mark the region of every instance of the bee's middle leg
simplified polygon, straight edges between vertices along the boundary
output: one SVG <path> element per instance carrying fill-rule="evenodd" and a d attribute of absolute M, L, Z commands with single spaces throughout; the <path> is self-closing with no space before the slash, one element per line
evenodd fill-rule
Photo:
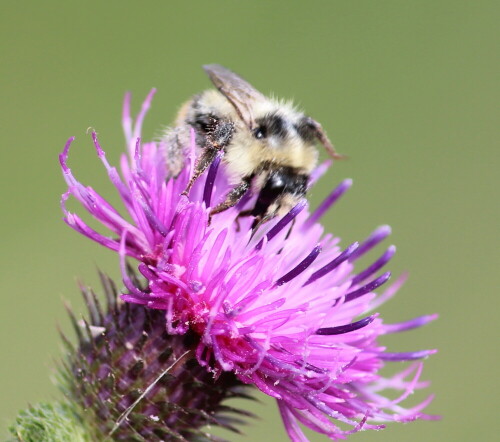
<path fill-rule="evenodd" d="M 230 208 L 235 206 L 241 199 L 250 187 L 250 179 L 244 179 L 241 183 L 229 192 L 225 200 L 221 203 L 214 207 L 210 212 L 210 216 L 224 211 Z"/>

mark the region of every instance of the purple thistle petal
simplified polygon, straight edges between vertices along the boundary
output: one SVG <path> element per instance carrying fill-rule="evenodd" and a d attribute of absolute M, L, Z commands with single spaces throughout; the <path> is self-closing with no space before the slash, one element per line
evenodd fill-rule
<path fill-rule="evenodd" d="M 292 280 L 293 279 L 309 267 L 315 260 L 320 253 L 322 249 L 321 245 L 317 245 L 305 259 L 303 260 L 295 267 L 286 274 L 280 278 L 275 282 L 276 286 L 280 286 Z"/>
<path fill-rule="evenodd" d="M 397 422 L 410 422 L 414 421 L 418 419 L 433 420 L 440 420 L 442 416 L 424 414 L 419 412 L 430 404 L 434 399 L 435 395 L 431 394 L 426 399 L 416 406 L 408 410 L 395 406 L 394 409 L 397 412 L 401 413 L 401 416 L 397 416 L 394 420 Z"/>
<path fill-rule="evenodd" d="M 304 405 L 299 403 L 296 408 L 290 408 L 291 413 L 296 421 L 307 427 L 334 440 L 342 437 L 344 433 L 327 418 L 314 412 L 316 410 L 309 404 Z M 304 434 L 304 439 L 299 439 L 302 440 L 309 441 Z M 295 439 L 291 438 L 292 442 Z"/>
<path fill-rule="evenodd" d="M 193 175 L 195 170 L 196 156 L 196 134 L 194 129 L 190 127 L 190 146 L 188 155 L 189 165 L 188 172 L 189 170 L 189 180 L 191 179 Z"/>
<path fill-rule="evenodd" d="M 423 366 L 423 362 L 415 362 L 407 367 L 407 368 L 388 379 L 382 378 L 378 380 L 376 384 L 370 387 L 370 392 L 374 393 L 388 389 L 398 390 L 402 391 L 408 389 L 408 383 L 405 379 L 409 376 L 416 372 L 421 374 Z M 413 385 L 413 389 L 420 389 L 429 387 L 429 382 L 423 382 L 419 381 Z"/>
<path fill-rule="evenodd" d="M 76 215 L 72 214 L 68 212 L 64 220 L 66 224 L 78 232 L 92 240 L 114 251 L 118 251 L 119 247 L 118 243 L 115 239 L 103 236 L 94 230 L 89 227 Z"/>
<path fill-rule="evenodd" d="M 358 250 L 351 256 L 350 261 L 355 261 L 374 247 L 388 236 L 391 234 L 391 230 L 390 226 L 384 225 L 378 228 L 363 242 L 361 244 Z"/>
<path fill-rule="evenodd" d="M 358 298 L 368 293 L 373 291 L 379 287 L 384 284 L 389 280 L 391 276 L 391 272 L 386 272 L 374 280 L 362 287 L 346 294 L 344 302 L 348 302 Z"/>
<path fill-rule="evenodd" d="M 316 332 L 317 335 L 335 335 L 348 333 L 362 328 L 370 324 L 378 315 L 376 314 L 367 317 L 355 322 L 348 324 L 340 326 L 320 328 Z"/>
<path fill-rule="evenodd" d="M 278 407 L 286 430 L 292 442 L 309 442 L 309 439 L 307 438 L 298 424 L 296 417 L 293 414 L 290 408 L 287 406 L 285 401 L 281 400 L 277 400 Z"/>
<path fill-rule="evenodd" d="M 330 194 L 318 207 L 304 224 L 303 228 L 307 229 L 312 225 L 318 222 L 319 220 L 346 191 L 352 186 L 352 179 L 346 179 L 339 184 Z"/>
<path fill-rule="evenodd" d="M 104 165 L 108 173 L 108 175 L 113 185 L 116 187 L 120 194 L 120 196 L 126 207 L 130 205 L 130 200 L 131 198 L 129 190 L 120 178 L 116 168 L 110 166 L 107 160 L 106 155 L 99 143 L 97 135 L 94 131 L 92 134 L 93 141 L 99 157 Z"/>
<path fill-rule="evenodd" d="M 287 300 L 285 298 L 281 298 L 270 304 L 263 305 L 259 307 L 244 313 L 240 313 L 238 317 L 243 320 L 250 319 L 254 317 L 259 316 L 265 313 L 268 314 L 283 306 Z"/>
<path fill-rule="evenodd" d="M 398 277 L 389 287 L 387 287 L 385 291 L 376 298 L 369 303 L 368 311 L 373 311 L 393 297 L 404 284 L 408 278 L 408 273 L 404 273 Z"/>
<path fill-rule="evenodd" d="M 75 138 L 74 136 L 68 139 L 66 143 L 62 153 L 59 156 L 59 161 L 63 171 L 65 174 L 69 172 L 69 169 L 67 165 L 67 161 L 70 147 Z"/>
<path fill-rule="evenodd" d="M 120 241 L 119 252 L 120 263 L 120 267 L 122 275 L 122 279 L 126 288 L 130 291 L 133 296 L 143 297 L 143 292 L 136 287 L 131 280 L 127 271 L 126 264 L 126 246 L 125 248 L 127 232 L 124 232 Z"/>
<path fill-rule="evenodd" d="M 413 379 L 409 382 L 407 383 L 406 387 L 401 395 L 396 399 L 390 402 L 394 405 L 399 403 L 406 399 L 407 397 L 413 393 L 416 388 L 418 388 L 418 381 L 420 377 L 423 370 L 423 363 L 417 363 L 415 373 Z"/>
<path fill-rule="evenodd" d="M 141 137 L 137 136 L 136 138 L 135 136 L 135 143 L 133 159 L 133 163 L 135 166 L 135 170 L 139 177 L 143 179 L 146 178 L 143 171 L 142 166 L 141 142 Z M 138 183 L 141 180 L 137 180 Z"/>
<path fill-rule="evenodd" d="M 91 134 L 94 144 L 94 146 L 97 152 L 99 158 L 101 158 L 105 157 L 105 154 L 99 143 L 97 135 L 98 134 L 94 131 L 93 130 Z"/>
<path fill-rule="evenodd" d="M 384 327 L 385 333 L 393 333 L 405 331 L 421 327 L 422 326 L 437 319 L 439 315 L 435 314 L 430 315 L 426 315 L 415 318 L 411 320 L 399 323 L 391 324 L 385 324 Z"/>
<path fill-rule="evenodd" d="M 74 196 L 87 210 L 90 214 L 118 236 L 125 230 L 135 233 L 135 240 L 143 247 L 147 247 L 143 237 L 139 229 L 131 224 L 122 217 L 115 208 L 90 187 L 86 187 L 77 181 L 72 174 L 71 170 L 67 167 L 66 162 L 70 146 L 72 140 L 70 139 L 66 144 L 64 151 L 60 156 L 60 160 L 64 173 L 64 177 L 68 185 L 69 189 L 61 201 L 63 210 L 69 225 L 80 231 L 85 230 L 89 238 L 99 238 L 98 242 L 102 243 L 103 236 L 99 234 L 89 227 L 78 217 L 69 213 L 65 208 L 65 202 L 70 194 Z M 106 240 L 107 244 L 109 245 L 109 241 Z M 115 247 L 109 247 L 115 250 Z"/>
<path fill-rule="evenodd" d="M 204 270 L 201 276 L 205 280 L 209 278 L 209 276 L 212 272 L 216 264 L 222 257 L 222 248 L 228 234 L 228 229 L 223 229 L 218 234 L 209 253 Z"/>
<path fill-rule="evenodd" d="M 144 215 L 150 226 L 152 230 L 157 231 L 161 236 L 166 237 L 168 232 L 167 229 L 156 216 L 153 210 L 141 193 L 136 191 L 135 195 L 136 199 L 139 203 L 142 209 Z"/>
<path fill-rule="evenodd" d="M 333 161 L 330 159 L 328 159 L 315 168 L 311 173 L 309 179 L 308 187 L 312 186 L 327 172 L 331 165 Z"/>
<path fill-rule="evenodd" d="M 390 361 L 405 361 L 416 360 L 426 358 L 431 355 L 437 353 L 436 349 L 431 350 L 426 350 L 411 352 L 396 352 L 392 353 L 388 352 L 379 353 L 378 356 L 380 359 Z"/>
<path fill-rule="evenodd" d="M 219 151 L 214 160 L 210 166 L 207 176 L 204 189 L 203 200 L 205 203 L 206 207 L 210 207 L 211 203 L 212 192 L 218 169 L 220 163 L 223 155 L 223 151 Z"/>
<path fill-rule="evenodd" d="M 356 285 L 363 281 L 382 268 L 393 257 L 396 251 L 396 246 L 391 245 L 384 253 L 380 258 L 367 268 L 363 271 L 356 275 L 352 279 L 352 285 Z"/>
<path fill-rule="evenodd" d="M 283 218 L 279 220 L 277 224 L 267 232 L 266 236 L 269 241 L 273 238 L 297 216 L 307 205 L 307 200 L 303 199 L 286 214 Z"/>
<path fill-rule="evenodd" d="M 358 247 L 360 245 L 356 242 L 346 248 L 346 249 L 330 262 L 320 269 L 315 272 L 311 276 L 306 282 L 303 286 L 306 286 L 334 270 L 342 263 L 347 260 Z"/>
<path fill-rule="evenodd" d="M 142 130 L 142 125 L 147 112 L 150 109 L 152 100 L 156 92 L 156 88 L 152 88 L 146 98 L 141 107 L 141 109 L 136 119 L 135 124 L 133 129 L 133 133 L 130 141 L 135 140 L 140 137 Z M 130 156 L 133 157 L 133 151 L 130 151 Z M 130 145 L 131 150 L 133 145 Z"/>
<path fill-rule="evenodd" d="M 307 201 L 303 199 L 295 206 L 274 225 L 266 234 L 267 241 L 269 241 L 273 238 L 285 227 L 304 209 L 307 204 Z M 264 239 L 262 239 L 255 247 L 256 250 L 261 250 L 264 244 Z"/>

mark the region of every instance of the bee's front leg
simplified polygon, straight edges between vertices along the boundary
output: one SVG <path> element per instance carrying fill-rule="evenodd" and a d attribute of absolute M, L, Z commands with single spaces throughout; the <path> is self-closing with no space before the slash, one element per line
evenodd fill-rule
<path fill-rule="evenodd" d="M 188 195 L 188 194 L 195 182 L 199 177 L 210 165 L 213 162 L 218 151 L 214 149 L 207 146 L 203 151 L 203 152 L 197 161 L 194 172 L 186 188 L 182 193 L 182 195 Z"/>
<path fill-rule="evenodd" d="M 234 123 L 226 119 L 213 119 L 213 124 L 205 135 L 205 145 L 203 149 L 203 152 L 197 161 L 194 172 L 186 188 L 182 193 L 182 195 L 187 195 L 195 182 L 199 177 L 213 162 L 218 152 L 222 150 L 225 151 L 232 138 L 234 131 Z"/>

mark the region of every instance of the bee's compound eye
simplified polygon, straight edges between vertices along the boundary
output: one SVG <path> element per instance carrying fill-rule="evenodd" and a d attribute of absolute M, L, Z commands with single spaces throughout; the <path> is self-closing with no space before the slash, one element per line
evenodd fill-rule
<path fill-rule="evenodd" d="M 262 139 L 266 137 L 266 132 L 265 127 L 261 126 L 255 128 L 253 132 L 254 137 L 258 139 Z"/>
<path fill-rule="evenodd" d="M 267 184 L 270 188 L 277 189 L 283 189 L 285 185 L 285 181 L 283 175 L 279 173 L 275 173 L 277 174 L 273 174 L 269 179 Z"/>

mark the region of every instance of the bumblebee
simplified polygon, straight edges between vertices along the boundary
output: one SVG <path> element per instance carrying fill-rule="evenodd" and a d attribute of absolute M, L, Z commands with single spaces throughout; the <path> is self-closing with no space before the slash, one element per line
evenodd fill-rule
<path fill-rule="evenodd" d="M 248 190 L 257 196 L 254 207 L 240 214 L 255 217 L 254 227 L 276 216 L 285 214 L 305 196 L 311 173 L 318 161 L 317 143 L 322 144 L 330 156 L 335 159 L 343 158 L 335 149 L 319 123 L 298 110 L 290 103 L 266 97 L 238 75 L 220 65 L 212 64 L 203 67 L 216 88 L 202 92 L 183 105 L 177 117 L 175 128 L 167 132 L 165 139 L 168 150 L 168 167 L 174 176 L 180 172 L 185 157 L 182 146 L 186 146 L 189 132 L 192 127 L 196 135 L 196 143 L 202 149 L 197 161 L 194 172 L 185 191 L 186 195 L 196 180 L 211 164 L 218 152 L 223 151 L 223 161 L 231 183 L 235 186 L 227 195 L 224 201 L 212 208 L 211 216 L 236 205 Z"/>

